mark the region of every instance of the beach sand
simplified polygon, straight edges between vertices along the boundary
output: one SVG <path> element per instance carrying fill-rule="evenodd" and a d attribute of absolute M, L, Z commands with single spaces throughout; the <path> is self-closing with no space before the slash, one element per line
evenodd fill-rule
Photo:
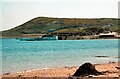
<path fill-rule="evenodd" d="M 72 73 L 76 73 L 74 72 L 78 69 L 79 65 L 78 67 L 76 66 L 72 66 L 74 67 L 69 67 L 55 68 L 51 68 L 37 69 L 23 71 L 14 73 L 8 73 L 1 75 L 4 77 L 68 77 L 72 75 L 74 74 Z M 120 75 L 119 70 L 118 68 L 115 68 L 120 66 L 120 61 L 119 63 L 115 62 L 109 62 L 111 63 L 99 64 L 94 64 L 96 69 L 99 71 L 103 71 L 101 72 L 105 71 L 106 73 L 103 75 L 91 75 L 94 77 L 118 77 Z"/>

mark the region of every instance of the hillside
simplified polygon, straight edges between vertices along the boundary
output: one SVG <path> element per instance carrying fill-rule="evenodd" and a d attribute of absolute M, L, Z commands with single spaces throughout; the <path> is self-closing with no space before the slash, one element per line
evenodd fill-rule
<path fill-rule="evenodd" d="M 2 36 L 4 37 L 21 36 L 25 35 L 26 34 L 30 34 L 28 35 L 35 34 L 33 35 L 42 34 L 53 33 L 57 32 L 58 34 L 61 33 L 73 33 L 71 32 L 77 33 L 79 32 L 84 35 L 88 34 L 86 35 L 96 34 L 106 31 L 113 31 L 120 32 L 118 28 L 118 21 L 120 21 L 120 18 L 119 20 L 114 18 L 104 18 L 88 19 L 72 18 L 58 18 L 42 17 L 38 17 L 36 18 L 35 18 L 23 24 L 20 24 L 22 25 L 16 27 L 2 32 Z"/>

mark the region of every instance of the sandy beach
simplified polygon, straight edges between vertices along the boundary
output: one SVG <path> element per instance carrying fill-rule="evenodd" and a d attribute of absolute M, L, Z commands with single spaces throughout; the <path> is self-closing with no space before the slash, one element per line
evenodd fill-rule
<path fill-rule="evenodd" d="M 2 77 L 36 77 L 34 76 L 39 77 L 68 77 L 74 74 L 76 70 L 77 70 L 79 66 L 73 66 L 71 67 L 54 68 L 51 68 L 37 69 L 22 71 L 14 73 L 7 73 L 2 75 Z M 120 73 L 119 72 L 119 67 L 118 69 L 119 65 L 117 64 L 120 64 L 120 61 L 119 63 L 115 62 L 108 62 L 110 63 L 100 64 L 94 64 L 96 69 L 101 72 L 105 72 L 105 74 L 103 75 L 91 75 L 94 77 L 119 77 Z"/>

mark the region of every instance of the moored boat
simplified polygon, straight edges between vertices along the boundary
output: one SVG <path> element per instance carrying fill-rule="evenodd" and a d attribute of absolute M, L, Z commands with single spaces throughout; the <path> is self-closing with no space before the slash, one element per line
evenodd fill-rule
<path fill-rule="evenodd" d="M 20 38 L 20 41 L 38 41 L 51 40 L 58 40 L 58 36 L 49 36 L 47 37 L 43 37 L 31 38 Z"/>

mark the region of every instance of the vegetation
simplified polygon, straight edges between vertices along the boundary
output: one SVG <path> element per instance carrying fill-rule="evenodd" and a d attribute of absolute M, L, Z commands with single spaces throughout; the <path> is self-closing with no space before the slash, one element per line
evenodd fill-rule
<path fill-rule="evenodd" d="M 21 25 L 14 28 L 8 30 L 2 31 L 2 36 L 4 37 L 21 36 L 25 34 L 41 34 L 56 33 L 56 32 L 59 33 L 81 33 L 81 35 L 92 35 L 102 33 L 108 31 L 114 31 L 120 33 L 119 29 L 118 28 L 118 23 L 120 20 L 120 19 L 110 18 L 104 18 L 88 19 L 72 18 L 58 18 L 42 17 L 39 17 L 35 18 Z"/>

